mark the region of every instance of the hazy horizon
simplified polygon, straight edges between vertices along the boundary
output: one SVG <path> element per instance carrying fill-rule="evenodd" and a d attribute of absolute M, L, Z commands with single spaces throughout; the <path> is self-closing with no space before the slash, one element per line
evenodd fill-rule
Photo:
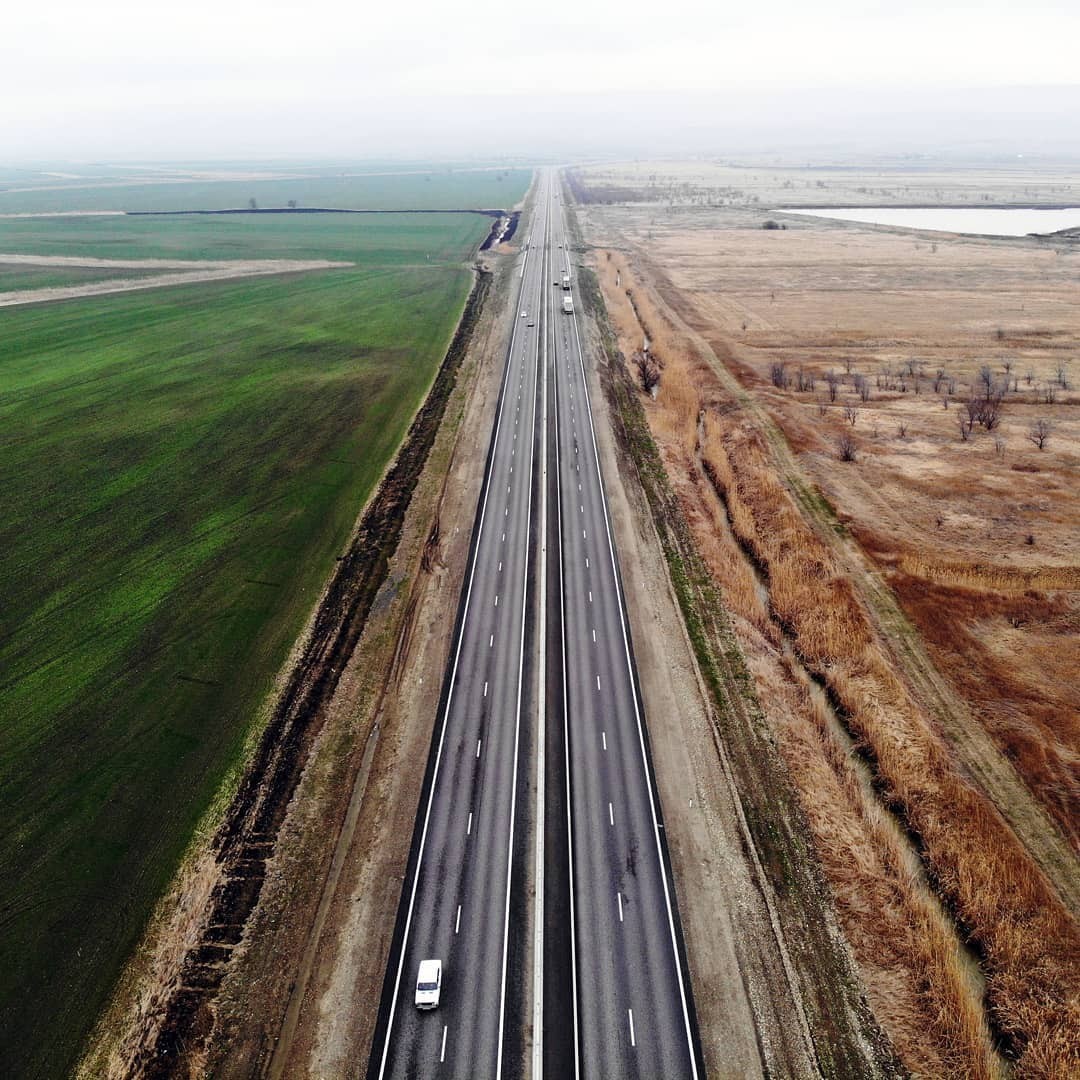
<path fill-rule="evenodd" d="M 1021 17 L 1006 3 L 914 4 L 903 7 L 838 0 L 810 10 L 786 0 L 754 12 L 704 11 L 684 0 L 666 3 L 662 16 L 643 16 L 625 5 L 588 0 L 566 8 L 512 11 L 484 0 L 461 11 L 409 0 L 373 10 L 323 0 L 300 13 L 281 3 L 190 4 L 170 21 L 129 0 L 107 0 L 91 8 L 66 1 L 9 12 L 0 49 L 0 90 L 9 106 L 0 117 L 0 157 L 7 161 L 84 158 L 153 160 L 327 156 L 354 159 L 431 155 L 564 157 L 753 151 L 829 146 L 867 152 L 1080 153 L 1080 87 L 1073 44 L 1080 39 L 1080 11 L 1068 3 L 1038 0 Z"/>

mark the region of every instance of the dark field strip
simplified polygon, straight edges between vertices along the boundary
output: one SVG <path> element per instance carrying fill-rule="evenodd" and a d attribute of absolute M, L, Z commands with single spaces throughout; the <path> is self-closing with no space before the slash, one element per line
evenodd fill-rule
<path fill-rule="evenodd" d="M 456 238 L 458 265 L 403 265 L 174 288 L 0 312 L 0 906 L 0 1075 L 58 1076 L 67 1072 L 199 820 L 225 779 L 363 504 L 404 434 L 438 367 L 471 283 L 460 261 L 487 231 L 479 216 L 429 238 L 448 259 Z"/>
<path fill-rule="evenodd" d="M 347 170 L 339 170 L 339 174 L 287 179 L 255 176 L 244 180 L 186 180 L 155 183 L 115 183 L 103 178 L 98 187 L 78 182 L 52 183 L 35 188 L 15 180 L 0 186 L 0 213 L 48 212 L 98 210 L 162 210 L 245 208 L 254 197 L 259 207 L 283 207 L 292 199 L 302 207 L 327 206 L 355 209 L 511 208 L 524 197 L 532 174 L 531 168 L 456 170 L 441 168 L 423 172 L 402 172 L 384 175 L 347 175 Z"/>

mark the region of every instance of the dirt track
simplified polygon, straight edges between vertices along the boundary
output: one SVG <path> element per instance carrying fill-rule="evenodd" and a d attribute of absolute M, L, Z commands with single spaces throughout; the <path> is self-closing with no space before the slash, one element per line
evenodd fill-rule
<path fill-rule="evenodd" d="M 162 274 L 130 279 L 119 276 L 115 279 L 74 286 L 62 286 L 4 292 L 0 292 L 0 307 L 7 307 L 71 299 L 192 283 L 233 279 L 237 278 L 349 267 L 353 263 L 322 260 L 290 260 L 286 259 L 209 261 L 149 259 L 139 260 L 118 260 L 84 257 L 48 256 L 0 253 L 0 263 L 38 267 L 56 267 L 131 270 L 163 270 Z"/>

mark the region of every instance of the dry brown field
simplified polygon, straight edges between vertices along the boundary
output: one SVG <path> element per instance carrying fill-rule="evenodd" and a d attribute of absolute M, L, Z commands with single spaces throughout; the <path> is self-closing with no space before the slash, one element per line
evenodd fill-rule
<path fill-rule="evenodd" d="M 1080 179 L 1074 166 L 1036 166 L 1020 161 L 1007 168 L 888 162 L 875 165 L 838 160 L 811 166 L 779 163 L 761 155 L 736 162 L 704 159 L 693 161 L 648 160 L 594 165 L 574 170 L 590 198 L 620 203 L 649 202 L 672 205 L 851 206 L 953 205 L 961 206 L 1014 205 L 1080 205 Z"/>
<path fill-rule="evenodd" d="M 695 539 L 721 587 L 760 699 L 793 776 L 871 1005 L 907 1067 L 926 1075 L 1065 1075 L 1080 1067 L 1080 958 L 1078 846 L 1080 842 L 1080 391 L 1080 248 L 1065 241 L 986 240 L 784 217 L 786 230 L 761 229 L 768 212 L 742 208 L 584 205 L 577 210 L 611 321 L 629 364 L 646 336 L 661 369 L 655 396 L 642 394 L 651 429 Z"/>

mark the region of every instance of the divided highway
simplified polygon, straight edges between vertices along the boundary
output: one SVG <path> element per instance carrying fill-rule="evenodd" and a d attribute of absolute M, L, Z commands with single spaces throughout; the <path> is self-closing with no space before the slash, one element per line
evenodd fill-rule
<path fill-rule="evenodd" d="M 703 1076 L 691 994 L 597 448 L 576 313 L 563 312 L 562 274 L 570 274 L 564 218 L 551 172 L 542 173 L 522 262 L 519 295 L 450 661 L 368 1069 L 368 1077 L 511 1077 L 528 1072 L 525 1050 L 530 1023 L 535 1026 L 533 1077 L 672 1078 Z M 422 1013 L 413 1004 L 416 970 L 426 958 L 440 958 L 444 970 L 441 1006 Z M 541 902 L 531 943 L 521 915 Z M 532 979 L 525 975 L 532 946 Z"/>

